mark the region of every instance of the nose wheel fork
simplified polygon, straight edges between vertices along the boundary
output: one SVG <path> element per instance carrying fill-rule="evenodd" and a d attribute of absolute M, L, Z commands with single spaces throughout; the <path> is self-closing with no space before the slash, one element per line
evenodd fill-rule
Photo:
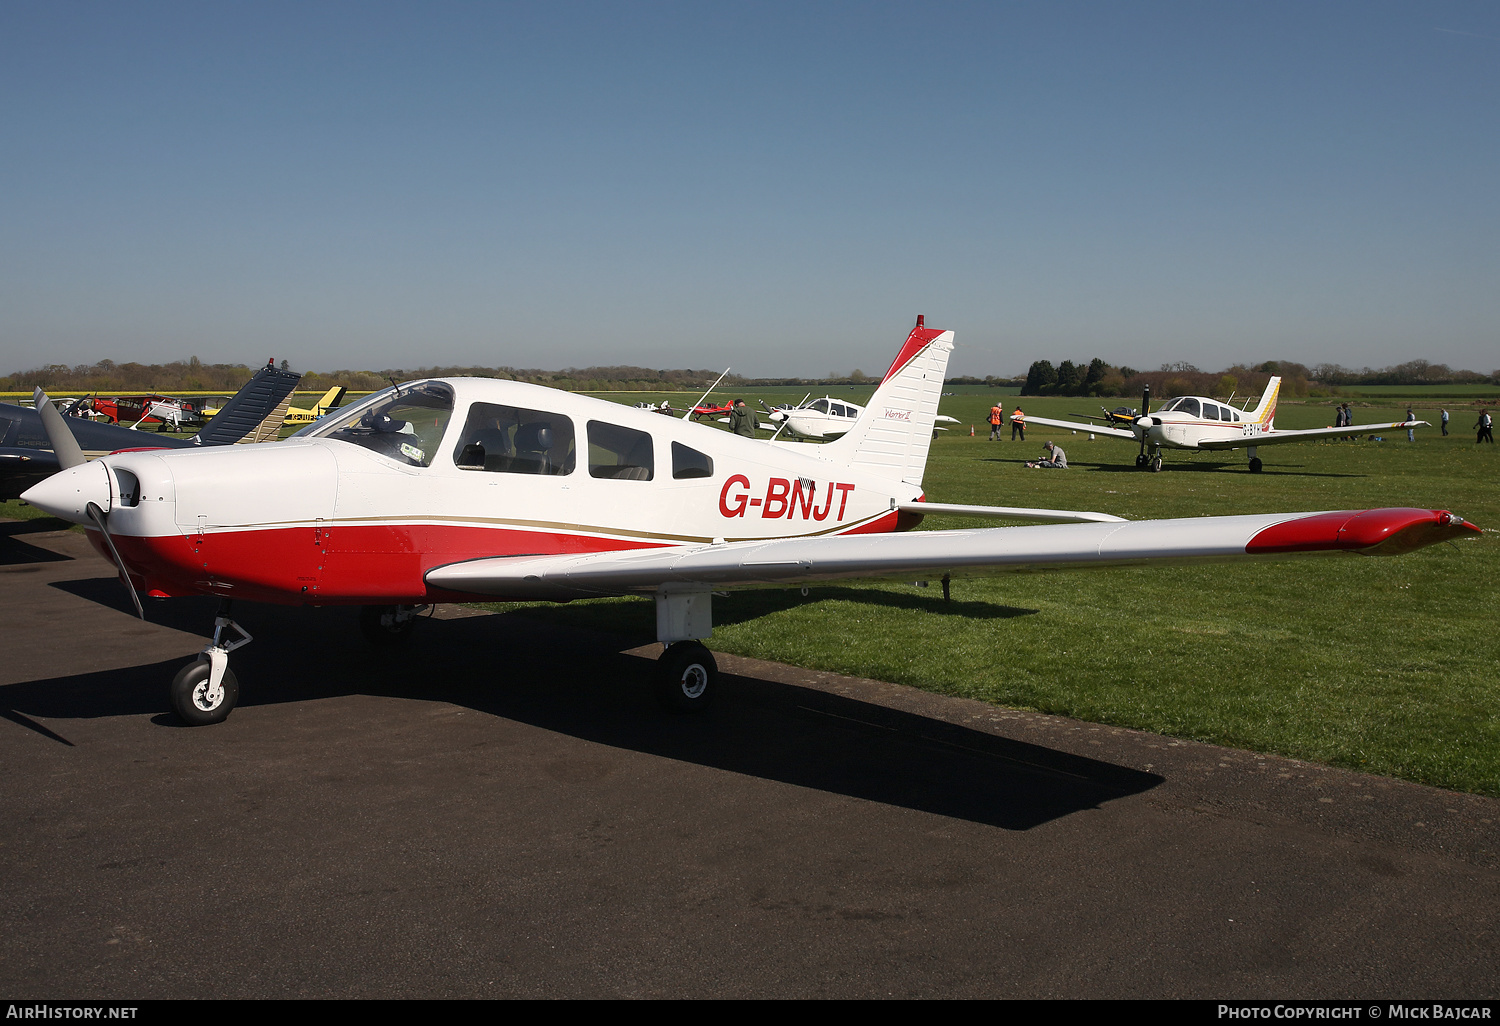
<path fill-rule="evenodd" d="M 225 599 L 215 619 L 215 628 L 212 642 L 202 650 L 197 659 L 183 667 L 174 678 L 169 690 L 173 709 L 188 725 L 197 726 L 219 723 L 226 719 L 237 703 L 239 692 L 238 680 L 228 666 L 228 654 L 253 640 L 251 635 L 230 617 L 231 602 Z M 237 633 L 240 637 L 226 641 L 226 629 Z"/>

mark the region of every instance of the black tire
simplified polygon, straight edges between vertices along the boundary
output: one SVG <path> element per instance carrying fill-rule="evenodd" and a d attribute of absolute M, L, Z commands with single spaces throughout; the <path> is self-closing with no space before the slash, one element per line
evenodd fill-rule
<path fill-rule="evenodd" d="M 205 655 L 184 666 L 177 674 L 171 684 L 170 692 L 173 709 L 184 722 L 191 726 L 209 725 L 221 722 L 227 718 L 237 702 L 239 691 L 237 679 L 231 669 L 226 668 L 221 684 L 221 693 L 216 702 L 211 702 L 206 694 L 212 666 Z"/>
<path fill-rule="evenodd" d="M 1259 458 L 1252 458 L 1249 462 L 1249 469 L 1251 473 L 1261 473 L 1263 465 L 1262 462 Z"/>
<path fill-rule="evenodd" d="M 366 606 L 361 609 L 359 624 L 361 632 L 368 642 L 377 647 L 391 647 L 404 643 L 411 635 L 416 623 L 416 617 L 410 617 L 399 623 L 382 622 L 385 616 L 397 613 L 399 606 Z"/>
<path fill-rule="evenodd" d="M 1148 458 L 1145 454 L 1138 454 L 1135 460 L 1135 468 L 1140 469 L 1146 465 Z"/>
<path fill-rule="evenodd" d="M 666 709 L 676 712 L 701 712 L 708 708 L 716 690 L 717 666 L 711 652 L 698 641 L 674 643 L 664 651 L 657 664 L 657 699 Z"/>
<path fill-rule="evenodd" d="M 1150 465 L 1150 470 L 1153 472 L 1159 472 L 1162 470 L 1163 462 L 1162 458 L 1158 456 L 1151 460 Z"/>

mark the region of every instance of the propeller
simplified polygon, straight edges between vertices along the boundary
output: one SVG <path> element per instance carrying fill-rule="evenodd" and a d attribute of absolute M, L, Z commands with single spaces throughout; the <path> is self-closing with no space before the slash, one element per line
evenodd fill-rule
<path fill-rule="evenodd" d="M 82 450 L 62 416 L 42 389 L 38 386 L 33 393 L 34 404 L 61 469 L 65 470 L 82 464 L 87 461 Z"/>
<path fill-rule="evenodd" d="M 120 578 L 127 588 L 139 618 L 145 620 L 143 608 L 133 584 L 107 527 L 107 516 L 97 504 L 90 502 L 86 504 L 86 512 L 99 528 L 115 562 L 120 571 Z"/>
<path fill-rule="evenodd" d="M 1141 428 L 1140 437 L 1140 450 L 1137 461 L 1137 465 L 1144 464 L 1146 457 L 1146 451 L 1149 422 L 1148 418 L 1149 412 L 1150 393 L 1149 382 L 1144 386 L 1139 418 L 1136 423 Z"/>
<path fill-rule="evenodd" d="M 86 460 L 81 448 L 64 419 L 41 388 L 37 387 L 34 392 L 34 403 L 61 469 L 66 470 L 82 465 Z M 98 504 L 89 501 L 85 508 L 88 515 L 100 529 L 139 617 L 145 619 L 142 604 L 107 527 L 107 515 Z"/>

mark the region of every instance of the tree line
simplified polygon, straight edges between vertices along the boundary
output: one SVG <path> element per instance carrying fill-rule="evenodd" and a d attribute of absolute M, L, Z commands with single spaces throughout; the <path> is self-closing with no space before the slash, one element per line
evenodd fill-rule
<path fill-rule="evenodd" d="M 1343 386 L 1391 385 L 1500 384 L 1500 370 L 1487 375 L 1469 371 L 1453 371 L 1446 365 L 1417 360 L 1382 369 L 1353 371 L 1333 364 L 1321 364 L 1313 368 L 1294 361 L 1268 361 L 1255 365 L 1237 364 L 1222 371 L 1206 372 L 1187 362 L 1164 364 L 1156 371 L 1142 371 L 1126 366 L 1112 366 L 1097 358 L 1087 364 L 1064 361 L 1055 369 L 1046 359 L 1032 363 L 1021 390 L 1022 395 L 1093 396 L 1099 397 L 1138 396 L 1147 385 L 1157 397 L 1189 394 L 1222 396 L 1259 394 L 1273 374 L 1283 377 L 1282 392 L 1294 396 L 1332 396 Z"/>

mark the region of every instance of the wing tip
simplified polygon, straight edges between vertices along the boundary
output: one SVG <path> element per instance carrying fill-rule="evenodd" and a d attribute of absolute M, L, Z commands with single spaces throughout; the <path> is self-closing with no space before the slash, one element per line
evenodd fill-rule
<path fill-rule="evenodd" d="M 1474 533 L 1480 533 L 1481 529 L 1449 511 L 1411 508 L 1383 508 L 1314 514 L 1281 522 L 1258 532 L 1246 545 L 1246 554 L 1267 554 L 1324 551 L 1352 551 L 1370 555 L 1395 555 Z"/>

